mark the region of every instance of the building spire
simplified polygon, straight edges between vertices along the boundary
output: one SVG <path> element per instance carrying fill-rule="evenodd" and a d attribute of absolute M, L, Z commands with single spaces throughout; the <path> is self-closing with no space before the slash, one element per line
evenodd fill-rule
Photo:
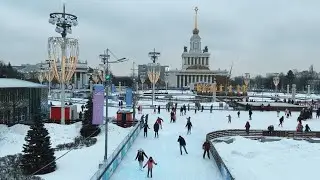
<path fill-rule="evenodd" d="M 193 34 L 198 34 L 199 33 L 198 26 L 198 18 L 197 20 L 198 16 L 197 18 L 198 14 L 198 7 L 196 7 L 194 8 L 195 12 L 195 26 L 193 32 Z"/>

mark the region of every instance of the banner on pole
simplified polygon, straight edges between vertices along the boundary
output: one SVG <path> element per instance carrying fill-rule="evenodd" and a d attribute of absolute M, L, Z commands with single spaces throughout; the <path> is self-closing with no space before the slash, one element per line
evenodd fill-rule
<path fill-rule="evenodd" d="M 116 88 L 114 84 L 112 84 L 111 91 L 113 93 L 117 92 L 116 91 Z"/>
<path fill-rule="evenodd" d="M 94 84 L 93 87 L 93 111 L 92 124 L 96 125 L 100 125 L 103 124 L 103 120 L 104 104 L 104 86 L 101 84 Z"/>
<path fill-rule="evenodd" d="M 126 107 L 132 107 L 133 103 L 132 102 L 132 88 L 126 88 Z"/>

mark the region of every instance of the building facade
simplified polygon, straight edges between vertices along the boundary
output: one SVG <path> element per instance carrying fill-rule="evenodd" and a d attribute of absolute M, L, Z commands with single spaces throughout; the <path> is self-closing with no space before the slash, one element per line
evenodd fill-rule
<path fill-rule="evenodd" d="M 16 79 L 6 78 L 0 78 L 0 124 L 15 124 L 19 123 L 32 124 L 34 115 L 40 113 L 45 116 L 47 116 L 49 111 L 48 102 L 48 90 L 47 86 L 31 82 Z"/>
<path fill-rule="evenodd" d="M 215 78 L 217 80 L 229 78 L 229 72 L 226 70 L 210 70 L 210 55 L 207 45 L 202 50 L 201 38 L 199 35 L 199 30 L 197 26 L 197 13 L 198 9 L 196 7 L 195 12 L 196 12 L 195 17 L 195 27 L 192 35 L 190 39 L 190 47 L 185 46 L 181 55 L 182 59 L 182 66 L 180 70 L 176 69 L 177 70 L 170 70 L 168 73 L 168 86 L 171 87 L 181 88 L 186 87 L 190 87 L 190 84 L 200 82 L 213 83 Z M 222 80 L 216 84 L 224 84 L 223 81 L 225 80 Z"/>
<path fill-rule="evenodd" d="M 77 66 L 76 64 L 76 69 L 73 76 L 70 81 L 70 88 L 75 89 L 84 89 L 88 88 L 89 84 L 88 65 L 87 61 L 78 61 Z M 32 79 L 37 79 L 38 74 L 41 68 L 43 71 L 47 71 L 49 68 L 49 64 L 47 63 L 39 63 L 34 65 L 28 64 L 23 64 L 20 66 L 12 66 L 20 72 L 24 74 L 27 79 L 31 78 Z M 56 84 L 52 82 L 52 88 L 59 88 L 59 83 L 57 82 Z M 44 80 L 43 84 L 47 84 L 47 80 Z M 58 63 L 58 70 L 60 66 Z M 55 82 L 57 81 L 52 81 Z"/>

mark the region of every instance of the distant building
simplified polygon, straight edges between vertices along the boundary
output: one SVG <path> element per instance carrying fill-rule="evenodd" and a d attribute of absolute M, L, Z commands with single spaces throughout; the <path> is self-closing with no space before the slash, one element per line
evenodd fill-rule
<path fill-rule="evenodd" d="M 229 78 L 229 72 L 226 70 L 209 70 L 210 64 L 210 54 L 207 46 L 204 47 L 204 49 L 201 49 L 201 39 L 199 35 L 199 30 L 197 26 L 197 13 L 198 9 L 196 7 L 195 27 L 193 31 L 193 34 L 190 39 L 190 46 L 189 51 L 186 45 L 184 48 L 182 55 L 182 65 L 181 70 L 170 70 L 168 73 L 168 86 L 173 87 L 180 88 L 188 86 L 190 87 L 190 84 L 200 82 L 213 83 L 216 78 L 217 85 L 224 84 L 225 86 L 226 78 Z"/>
<path fill-rule="evenodd" d="M 9 124 L 24 123 L 28 124 L 32 123 L 33 117 L 36 113 L 40 113 L 44 115 L 48 115 L 49 110 L 48 103 L 48 90 L 47 86 L 27 81 L 17 79 L 5 78 L 0 78 L 0 124 Z"/>
<path fill-rule="evenodd" d="M 140 78 L 141 75 L 144 75 L 146 78 L 147 80 L 148 76 L 147 74 L 148 72 L 148 65 L 146 64 L 142 64 L 144 65 L 138 65 L 138 77 Z M 160 81 L 165 81 L 165 75 L 166 69 L 170 66 L 165 65 L 162 65 L 160 68 Z"/>
<path fill-rule="evenodd" d="M 75 72 L 70 81 L 70 85 L 71 85 L 73 89 L 84 89 L 88 87 L 89 86 L 89 82 L 88 67 L 87 61 L 78 61 L 77 66 Z M 48 69 L 49 65 L 50 64 L 43 63 L 39 63 L 37 64 L 23 64 L 19 66 L 13 66 L 13 68 L 17 69 L 19 73 L 20 72 L 23 73 L 26 78 L 27 79 L 31 78 L 33 79 L 37 79 L 38 73 L 42 67 L 45 72 Z M 46 81 L 48 80 L 44 80 L 44 83 L 48 82 Z M 58 63 L 58 70 L 60 66 Z M 54 84 L 51 85 L 54 86 Z"/>

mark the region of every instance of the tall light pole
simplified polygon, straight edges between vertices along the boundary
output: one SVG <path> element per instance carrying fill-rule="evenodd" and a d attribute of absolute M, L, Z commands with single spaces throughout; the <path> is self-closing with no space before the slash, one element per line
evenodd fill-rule
<path fill-rule="evenodd" d="M 40 69 L 38 73 L 37 72 L 38 76 L 38 80 L 40 83 L 41 85 L 44 80 L 44 76 L 43 67 L 41 63 L 40 65 Z"/>
<path fill-rule="evenodd" d="M 63 4 L 63 13 L 50 13 L 49 17 L 49 23 L 56 25 L 55 31 L 61 35 L 63 39 L 52 37 L 54 38 L 49 38 L 49 55 L 49 59 L 53 59 L 54 69 L 55 75 L 57 79 L 61 84 L 61 124 L 65 124 L 65 87 L 66 83 L 70 80 L 76 68 L 77 63 L 78 59 L 78 40 L 66 38 L 68 34 L 72 34 L 72 26 L 78 26 L 78 20 L 77 16 L 65 12 L 65 4 Z M 57 62 L 60 62 L 60 67 L 58 71 L 58 69 Z M 67 58 L 67 48 L 69 50 L 68 54 L 71 54 Z M 58 54 L 61 55 L 59 58 Z M 60 71 L 60 74 L 57 72 Z"/>
<path fill-rule="evenodd" d="M 273 82 L 275 87 L 275 96 L 277 96 L 278 86 L 278 85 L 280 81 L 279 74 L 277 73 L 275 73 L 273 78 Z"/>
<path fill-rule="evenodd" d="M 110 83 L 109 64 L 114 63 L 118 63 L 123 62 L 129 60 L 125 58 L 118 59 L 113 61 L 109 61 L 110 57 L 110 54 L 114 56 L 115 57 L 113 53 L 108 49 L 103 53 L 105 54 L 100 54 L 99 56 L 103 65 L 103 73 L 102 77 L 103 77 L 102 81 L 103 81 L 105 85 L 106 103 L 106 111 L 105 130 L 105 151 L 104 160 L 107 160 L 108 156 L 108 119 L 108 98 Z"/>
<path fill-rule="evenodd" d="M 216 79 L 214 76 L 214 81 L 212 85 L 212 94 L 213 92 L 212 102 L 216 102 Z"/>
<path fill-rule="evenodd" d="M 132 74 L 133 80 L 132 88 L 134 93 L 133 98 L 133 118 L 135 121 L 136 109 L 136 99 L 138 92 L 138 80 L 136 80 L 135 75 L 135 71 L 139 69 L 135 68 L 135 62 L 133 62 L 133 66 L 131 70 L 132 70 Z"/>
<path fill-rule="evenodd" d="M 152 61 L 152 62 L 153 63 L 149 64 L 149 68 L 151 68 L 151 71 L 148 72 L 148 76 L 152 84 L 152 106 L 154 105 L 155 95 L 155 85 L 159 78 L 160 74 L 160 70 L 156 69 L 156 66 L 160 66 L 159 65 L 156 61 L 160 55 L 160 52 L 156 52 L 154 48 L 154 50 L 153 52 L 149 52 L 148 54 Z"/>
<path fill-rule="evenodd" d="M 168 93 L 168 89 L 169 75 L 169 67 L 166 67 L 165 70 L 165 82 L 166 90 Z"/>

